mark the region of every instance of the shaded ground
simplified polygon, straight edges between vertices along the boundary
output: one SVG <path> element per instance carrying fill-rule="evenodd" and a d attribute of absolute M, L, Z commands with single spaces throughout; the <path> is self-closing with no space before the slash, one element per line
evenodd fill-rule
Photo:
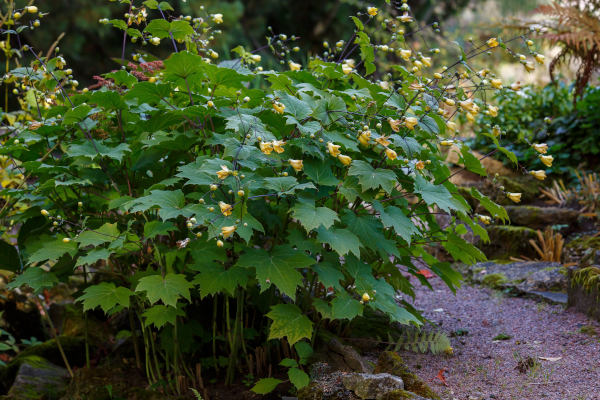
<path fill-rule="evenodd" d="M 441 394 L 444 400 L 485 400 L 489 399 L 508 400 L 600 400 L 600 324 L 579 313 L 564 310 L 563 306 L 554 306 L 528 299 L 508 297 L 489 289 L 464 285 L 454 296 L 438 277 L 430 279 L 435 292 L 417 284 L 415 305 L 432 321 L 439 324 L 444 332 L 458 334 L 451 340 L 455 356 L 449 357 L 416 354 L 407 352 L 402 354 L 407 364 Z M 443 385 L 436 376 L 443 367 L 447 369 L 444 375 L 448 386 Z M 499 335 L 505 335 L 506 340 L 493 340 Z M 538 357 L 561 358 L 557 360 L 543 360 Z"/>

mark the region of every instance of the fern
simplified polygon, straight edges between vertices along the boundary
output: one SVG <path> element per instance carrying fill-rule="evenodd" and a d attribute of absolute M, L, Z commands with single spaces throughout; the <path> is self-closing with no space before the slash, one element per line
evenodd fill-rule
<path fill-rule="evenodd" d="M 425 353 L 429 352 L 435 355 L 440 354 L 452 354 L 453 350 L 451 346 L 450 339 L 442 332 L 427 331 L 416 329 L 407 329 L 398 339 L 394 340 L 392 336 L 388 334 L 388 345 L 387 350 L 397 351 L 401 349 L 421 353 Z"/>
<path fill-rule="evenodd" d="M 203 398 L 199 392 L 195 389 L 194 388 L 190 388 L 190 389 L 193 393 L 196 399 L 197 400 L 203 400 Z"/>
<path fill-rule="evenodd" d="M 575 100 L 580 98 L 594 71 L 600 67 L 600 1 L 594 0 L 583 1 L 565 0 L 557 0 L 550 4 L 545 4 L 536 8 L 535 12 L 540 18 L 530 21 L 522 21 L 516 25 L 507 26 L 511 28 L 536 32 L 541 38 L 563 48 L 550 63 L 549 70 L 551 79 L 555 82 L 554 70 L 560 63 L 567 62 L 574 59 L 579 61 L 575 84 Z"/>

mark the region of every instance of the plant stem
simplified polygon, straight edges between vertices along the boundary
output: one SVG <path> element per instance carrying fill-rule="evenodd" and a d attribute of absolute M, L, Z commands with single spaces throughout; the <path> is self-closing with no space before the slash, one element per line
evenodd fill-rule
<path fill-rule="evenodd" d="M 53 335 L 62 358 L 68 371 L 71 378 L 73 378 L 74 375 L 69 362 L 67 358 L 63 348 L 61 344 L 55 327 L 48 313 L 48 311 L 37 297 L 35 297 L 36 301 L 37 301 L 38 305 L 43 312 L 43 316 L 45 316 L 48 323 L 50 327 L 51 333 Z"/>
<path fill-rule="evenodd" d="M 89 331 L 88 316 L 87 311 L 85 311 L 84 314 L 84 321 L 85 343 L 85 350 L 86 366 L 89 370 L 90 366 L 90 361 L 89 342 L 88 329 Z M 84 283 L 87 288 L 87 273 L 86 268 L 84 265 L 83 267 Z"/>
<path fill-rule="evenodd" d="M 136 361 L 136 367 L 141 370 L 141 360 L 138 341 L 137 336 L 135 324 L 132 310 L 130 309 L 128 315 L 129 313 L 129 322 L 131 331 L 132 339 Z"/>
<path fill-rule="evenodd" d="M 212 330 L 212 344 L 213 360 L 216 373 L 218 374 L 219 369 L 218 368 L 216 352 L 216 343 L 217 323 L 218 301 L 218 296 L 214 297 L 213 307 Z"/>

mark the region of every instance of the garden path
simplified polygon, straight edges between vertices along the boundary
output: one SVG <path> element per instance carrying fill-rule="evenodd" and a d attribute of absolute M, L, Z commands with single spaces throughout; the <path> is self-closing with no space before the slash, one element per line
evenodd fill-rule
<path fill-rule="evenodd" d="M 525 298 L 509 297 L 490 289 L 465 285 L 454 295 L 440 279 L 436 277 L 430 279 L 434 292 L 417 283 L 415 305 L 424 312 L 424 316 L 438 324 L 443 331 L 453 336 L 452 341 L 454 356 L 450 357 L 408 353 L 402 353 L 408 366 L 429 383 L 446 400 L 539 400 L 600 400 L 600 324 L 583 315 L 556 305 L 552 305 Z M 442 369 L 446 385 L 437 377 Z M 504 336 L 504 340 L 496 340 Z"/>

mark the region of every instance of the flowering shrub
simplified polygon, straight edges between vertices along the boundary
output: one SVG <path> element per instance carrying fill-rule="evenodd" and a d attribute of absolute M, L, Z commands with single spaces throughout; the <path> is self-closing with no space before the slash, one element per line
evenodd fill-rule
<path fill-rule="evenodd" d="M 285 71 L 262 70 L 260 53 L 236 47 L 237 60 L 214 63 L 221 56 L 210 47 L 211 39 L 226 16 L 217 13 L 196 18 L 170 16 L 168 3 L 149 0 L 139 7 L 130 4 L 124 20 L 101 21 L 123 30 L 125 38 L 148 44 L 171 46 L 174 54 L 159 62 L 146 53 L 136 53 L 127 67 L 99 76 L 96 90 L 79 90 L 62 56 L 43 58 L 28 47 L 35 59 L 30 66 L 16 68 L 4 77 L 6 83 L 18 83 L 28 117 L 15 123 L 0 153 L 11 158 L 31 184 L 2 192 L 9 207 L 17 200 L 29 207 L 15 217 L 21 225 L 17 247 L 9 246 L 17 256 L 10 268 L 17 273 L 10 287 L 28 286 L 37 293 L 81 273 L 87 280 L 78 297 L 84 311 L 99 308 L 108 315 L 128 313 L 132 341 L 145 349 L 135 354 L 151 382 L 165 382 L 169 391 L 180 392 L 203 384 L 189 366 L 193 359 L 231 384 L 238 373 L 266 376 L 256 368 L 260 348 L 272 362 L 280 362 L 268 347 L 282 347 L 289 380 L 299 389 L 309 382 L 303 367 L 318 329 L 345 326 L 368 307 L 402 324 L 420 324 L 423 320 L 409 302 L 396 300 L 397 291 L 412 295 L 410 273 L 426 284 L 423 263 L 454 290 L 461 278 L 448 262 L 439 261 L 428 251 L 437 244 L 457 261 L 470 263 L 484 259 L 484 254 L 460 237 L 470 229 L 487 241 L 487 233 L 479 224 L 506 217 L 505 211 L 474 189 L 472 193 L 490 214 L 476 216 L 452 183 L 440 148 L 455 144 L 467 169 L 485 175 L 482 165 L 454 135 L 457 127 L 451 118 L 457 113 L 472 121 L 481 109 L 494 110 L 476 95 L 503 85 L 485 69 L 476 74 L 468 66 L 479 53 L 505 45 L 495 38 L 465 52 L 461 61 L 449 67 L 434 68 L 432 56 L 411 51 L 400 33 L 392 44 L 374 45 L 363 29 L 380 11 L 374 7 L 355 17 L 356 36 L 338 48 L 338 63 L 314 57 L 306 64 L 292 57 L 293 38 L 282 34 L 268 38 L 270 49 L 281 58 Z M 369 77 L 377 71 L 375 53 L 400 60 L 384 81 Z M 406 2 L 386 28 L 393 31 L 413 22 Z M 283 380 L 265 377 L 252 390 L 266 394 Z M 440 213 L 451 215 L 452 223 L 443 229 L 434 216 Z M 350 58 L 359 50 L 360 62 Z"/>

